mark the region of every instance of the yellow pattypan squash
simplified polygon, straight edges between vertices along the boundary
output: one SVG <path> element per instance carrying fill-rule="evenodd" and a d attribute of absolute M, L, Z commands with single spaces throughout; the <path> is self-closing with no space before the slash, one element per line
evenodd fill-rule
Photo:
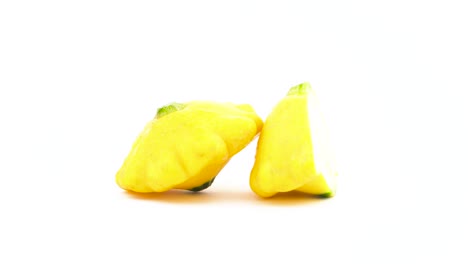
<path fill-rule="evenodd" d="M 172 189 L 182 189 L 194 191 L 200 191 L 209 187 L 217 175 L 227 163 L 231 157 L 247 146 L 262 129 L 263 122 L 250 105 L 237 105 L 229 103 L 220 103 L 205 101 L 195 101 L 183 104 L 174 103 L 158 109 L 156 117 L 148 123 L 134 143 L 130 152 L 116 175 L 116 182 L 122 189 L 138 192 L 162 192 Z"/>
<path fill-rule="evenodd" d="M 320 111 L 316 94 L 312 89 L 309 83 L 304 83 L 291 88 L 286 97 L 279 102 L 267 118 L 258 141 L 256 159 L 250 177 L 250 185 L 252 190 L 261 197 L 269 197 L 281 192 L 297 191 L 329 198 L 335 194 L 337 171 L 324 120 Z"/>

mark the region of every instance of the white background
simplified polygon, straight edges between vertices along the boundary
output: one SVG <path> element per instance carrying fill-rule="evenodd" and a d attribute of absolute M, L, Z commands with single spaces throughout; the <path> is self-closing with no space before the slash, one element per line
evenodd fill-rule
<path fill-rule="evenodd" d="M 424 263 L 467 263 L 467 139 L 468 10 L 463 1 L 233 1 L 223 4 L 219 1 L 121 1 L 9 1 L 0 1 L 0 204 L 0 263 L 277 263 Z M 251 104 L 264 119 L 290 87 L 308 80 L 318 93 L 332 134 L 340 168 L 338 196 L 325 201 L 298 196 L 261 200 L 249 190 L 248 180 L 255 153 L 255 141 L 231 160 L 209 189 L 198 195 L 174 192 L 146 197 L 130 196 L 115 184 L 114 177 L 135 138 L 159 106 L 170 102 L 203 99 Z"/>

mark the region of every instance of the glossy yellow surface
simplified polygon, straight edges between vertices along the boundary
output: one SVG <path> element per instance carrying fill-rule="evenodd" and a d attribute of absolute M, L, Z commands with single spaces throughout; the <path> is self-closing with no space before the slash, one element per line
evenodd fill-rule
<path fill-rule="evenodd" d="M 250 105 L 236 105 L 228 103 L 219 103 L 203 101 L 194 101 L 183 105 L 182 109 L 157 117 L 149 122 L 134 143 L 130 152 L 116 176 L 116 182 L 123 189 L 138 192 L 162 192 L 172 189 L 191 189 L 199 186 L 213 179 L 227 163 L 231 157 L 247 146 L 262 129 L 263 123 Z"/>
<path fill-rule="evenodd" d="M 286 97 L 278 103 L 266 120 L 258 142 L 255 164 L 251 172 L 250 181 L 251 189 L 261 197 L 269 197 L 281 192 L 298 191 L 328 197 L 334 195 L 337 173 L 325 123 L 319 108 L 316 95 L 307 82 L 292 88 Z"/>

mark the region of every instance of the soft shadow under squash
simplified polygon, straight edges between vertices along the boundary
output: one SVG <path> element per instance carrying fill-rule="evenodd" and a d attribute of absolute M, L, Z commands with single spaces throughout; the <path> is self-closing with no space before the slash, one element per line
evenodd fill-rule
<path fill-rule="evenodd" d="M 328 200 L 331 198 L 323 198 L 299 192 L 279 193 L 272 197 L 268 198 L 263 198 L 256 196 L 252 191 L 244 191 L 208 190 L 200 192 L 193 192 L 182 190 L 171 190 L 163 193 L 138 193 L 129 191 L 125 191 L 126 195 L 133 199 L 134 199 L 168 203 L 191 204 L 222 203 L 234 202 L 239 203 L 264 204 L 276 206 L 292 206 L 308 204 L 313 204 L 323 202 Z"/>
<path fill-rule="evenodd" d="M 333 198 L 328 198 L 317 196 L 312 195 L 300 192 L 292 191 L 294 192 L 280 193 L 277 194 L 272 197 L 266 198 L 257 197 L 258 202 L 259 202 L 271 205 L 280 206 L 291 206 L 308 204 L 312 204 L 324 202 Z"/>
<path fill-rule="evenodd" d="M 151 201 L 155 201 L 171 203 L 180 203 L 184 204 L 201 203 L 207 203 L 212 202 L 217 200 L 216 195 L 210 192 L 204 191 L 206 192 L 194 192 L 182 190 L 171 190 L 166 192 L 160 193 L 140 193 L 129 191 L 125 191 L 126 195 L 134 199 Z"/>

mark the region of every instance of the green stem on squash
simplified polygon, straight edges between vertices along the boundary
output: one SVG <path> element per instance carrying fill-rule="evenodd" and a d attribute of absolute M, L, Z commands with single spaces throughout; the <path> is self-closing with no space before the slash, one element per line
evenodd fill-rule
<path fill-rule="evenodd" d="M 177 111 L 184 109 L 186 106 L 185 104 L 177 103 L 172 103 L 170 104 L 169 104 L 159 108 L 157 111 L 156 117 L 154 118 L 158 119 L 162 117 Z"/>
<path fill-rule="evenodd" d="M 311 92 L 312 88 L 310 84 L 311 83 L 305 82 L 303 83 L 302 83 L 293 87 L 289 90 L 287 95 L 305 95 Z"/>

